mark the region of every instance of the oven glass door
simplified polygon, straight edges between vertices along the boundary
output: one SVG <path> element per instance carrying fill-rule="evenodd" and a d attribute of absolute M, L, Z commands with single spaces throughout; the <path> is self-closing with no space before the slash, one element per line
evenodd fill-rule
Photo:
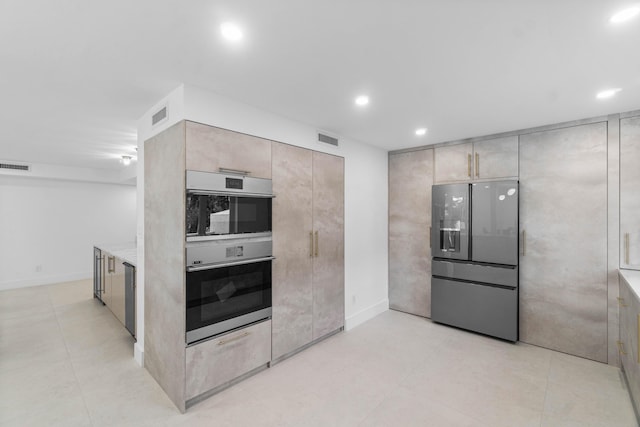
<path fill-rule="evenodd" d="M 186 231 L 187 237 L 200 236 L 215 236 L 252 233 L 270 232 L 272 223 L 271 217 L 272 199 L 268 197 L 254 197 L 187 193 L 186 204 Z"/>
<path fill-rule="evenodd" d="M 187 272 L 186 289 L 186 319 L 187 333 L 235 318 L 245 316 L 271 307 L 272 286 L 271 281 L 271 260 L 252 263 Z M 211 335 L 221 332 L 217 331 Z"/>

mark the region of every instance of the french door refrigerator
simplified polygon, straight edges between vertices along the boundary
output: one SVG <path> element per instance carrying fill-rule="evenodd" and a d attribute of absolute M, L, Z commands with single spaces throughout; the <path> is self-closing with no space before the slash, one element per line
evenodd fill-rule
<path fill-rule="evenodd" d="M 431 316 L 434 321 L 512 341 L 518 341 L 518 234 L 518 204 L 519 189 L 517 180 L 437 185 L 432 186 L 432 277 Z"/>

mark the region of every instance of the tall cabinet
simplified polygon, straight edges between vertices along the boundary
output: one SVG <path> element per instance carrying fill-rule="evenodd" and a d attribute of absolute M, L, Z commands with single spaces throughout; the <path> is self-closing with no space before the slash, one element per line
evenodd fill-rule
<path fill-rule="evenodd" d="M 620 268 L 640 270 L 640 116 L 620 119 L 620 244 Z"/>
<path fill-rule="evenodd" d="M 297 350 L 319 338 L 338 330 L 344 326 L 344 164 L 343 158 L 275 142 L 272 146 L 272 174 L 274 195 L 273 206 L 273 251 L 275 258 L 273 268 L 272 358 L 276 360 Z"/>
<path fill-rule="evenodd" d="M 389 305 L 391 309 L 430 318 L 431 292 L 431 250 L 430 246 L 431 208 L 431 187 L 433 183 L 433 149 L 422 150 L 389 155 Z"/>
<path fill-rule="evenodd" d="M 607 363 L 607 122 L 585 125 L 520 135 L 520 228 L 521 232 L 520 281 L 520 339 L 525 342 Z"/>
<path fill-rule="evenodd" d="M 274 142 L 261 138 L 183 120 L 145 142 L 145 367 L 181 411 L 240 378 L 268 366 L 274 356 L 281 356 L 342 328 L 344 324 L 344 165 L 343 158 Z M 187 346 L 185 341 L 186 325 L 185 205 L 186 195 L 186 170 L 217 172 L 224 170 L 243 171 L 253 177 L 271 178 L 275 195 L 272 207 L 273 253 L 276 258 L 272 266 L 272 319 L 260 322 Z"/>

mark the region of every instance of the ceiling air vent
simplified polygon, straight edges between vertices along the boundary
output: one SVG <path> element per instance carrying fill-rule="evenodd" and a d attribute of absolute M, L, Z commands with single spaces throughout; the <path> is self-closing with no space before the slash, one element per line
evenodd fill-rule
<path fill-rule="evenodd" d="M 318 133 L 318 141 L 321 142 L 329 144 L 334 146 L 338 146 L 339 142 L 337 138 L 333 137 L 327 135 L 322 133 Z"/>
<path fill-rule="evenodd" d="M 167 118 L 167 107 L 165 106 L 162 108 L 154 114 L 152 116 L 152 126 L 154 126 Z"/>
<path fill-rule="evenodd" d="M 4 163 L 0 163 L 0 169 L 6 169 L 20 171 L 27 171 L 31 170 L 29 165 L 17 164 Z"/>

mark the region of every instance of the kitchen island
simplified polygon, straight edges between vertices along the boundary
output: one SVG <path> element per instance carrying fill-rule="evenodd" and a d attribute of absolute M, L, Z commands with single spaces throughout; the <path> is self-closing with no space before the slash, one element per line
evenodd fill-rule
<path fill-rule="evenodd" d="M 110 309 L 115 316 L 135 338 L 136 334 L 135 325 L 136 302 L 135 295 L 135 284 L 136 255 L 137 251 L 135 243 L 121 243 L 117 244 L 102 244 L 94 246 L 94 298 L 98 299 Z"/>
<path fill-rule="evenodd" d="M 637 415 L 638 415 L 640 407 L 640 271 L 624 269 L 620 269 L 620 291 L 618 299 L 619 303 L 619 337 L 618 346 L 621 362 L 623 372 L 624 372 Z"/>

